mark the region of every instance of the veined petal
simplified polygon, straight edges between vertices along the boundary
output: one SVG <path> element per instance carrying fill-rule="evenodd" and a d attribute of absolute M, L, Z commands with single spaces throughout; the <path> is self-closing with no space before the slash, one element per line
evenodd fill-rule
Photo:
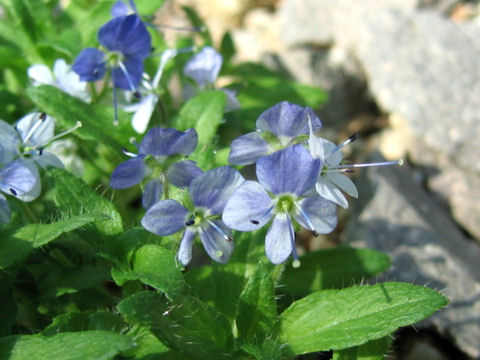
<path fill-rule="evenodd" d="M 127 188 L 133 186 L 137 184 L 142 180 L 145 175 L 146 171 L 146 167 L 141 157 L 135 157 L 124 162 L 119 165 L 113 172 L 111 177 L 110 186 L 116 189 L 122 189 Z"/>
<path fill-rule="evenodd" d="M 40 154 L 36 152 L 35 152 L 31 155 L 31 159 L 42 168 L 45 169 L 50 166 L 56 167 L 59 168 L 64 168 L 64 165 L 62 161 L 57 156 L 52 153 L 44 151 Z"/>
<path fill-rule="evenodd" d="M 140 144 L 139 150 L 141 154 L 162 155 L 169 155 L 178 154 L 189 155 L 196 147 L 198 140 L 198 136 L 195 129 L 189 129 L 185 132 L 170 128 L 152 128 L 147 133 Z"/>
<path fill-rule="evenodd" d="M 334 230 L 337 224 L 336 205 L 332 202 L 325 199 L 315 194 L 314 196 L 308 197 L 302 200 L 298 203 L 304 214 L 302 214 L 297 208 L 294 214 L 295 220 L 302 226 L 319 234 L 324 234 L 329 233 Z M 314 225 L 314 229 L 308 224 L 305 218 L 305 214 L 308 218 L 309 222 Z"/>
<path fill-rule="evenodd" d="M 319 176 L 316 183 L 316 190 L 318 194 L 322 197 L 335 203 L 343 207 L 344 208 L 348 208 L 348 201 L 340 189 L 334 184 L 323 176 Z"/>
<path fill-rule="evenodd" d="M 124 70 L 120 66 L 112 68 L 112 75 L 114 86 L 118 88 L 131 91 L 137 88 L 141 80 L 144 68 L 143 59 L 137 58 L 130 58 L 123 61 Z"/>
<path fill-rule="evenodd" d="M 161 199 L 163 192 L 163 186 L 161 181 L 155 180 L 150 180 L 145 186 L 143 190 L 142 197 L 142 203 L 143 207 L 147 210 Z"/>
<path fill-rule="evenodd" d="M 326 139 L 321 138 L 317 138 L 322 142 L 324 148 L 324 152 L 326 157 L 324 160 L 326 165 L 333 167 L 339 165 L 343 158 L 341 151 L 336 151 L 332 153 L 330 152 L 337 147 L 336 146 L 333 142 L 332 142 Z"/>
<path fill-rule="evenodd" d="M 234 242 L 230 231 L 222 221 L 218 220 L 214 220 L 213 222 L 216 226 L 209 225 L 199 228 L 199 232 L 200 238 L 208 255 L 215 261 L 223 264 L 227 263 L 233 250 Z"/>
<path fill-rule="evenodd" d="M 196 232 L 187 228 L 184 232 L 182 238 L 178 252 L 177 257 L 177 258 L 183 266 L 186 266 L 191 261 L 192 255 L 192 248 L 194 243 L 194 239 L 196 235 Z"/>
<path fill-rule="evenodd" d="M 188 187 L 194 178 L 198 177 L 200 175 L 204 172 L 199 168 L 197 166 L 195 162 L 190 160 L 186 160 L 177 162 L 170 166 L 167 171 L 167 177 L 170 183 L 177 187 Z"/>
<path fill-rule="evenodd" d="M 276 135 L 285 146 L 290 139 L 300 135 L 309 133 L 309 128 L 308 121 L 311 120 L 312 126 L 314 132 L 320 129 L 322 126 L 320 121 L 311 108 L 307 107 L 304 107 L 284 101 L 279 103 L 262 113 L 257 120 L 256 123 L 257 128 L 261 130 L 270 132 Z"/>
<path fill-rule="evenodd" d="M 256 170 L 258 180 L 267 190 L 275 194 L 292 193 L 301 196 L 311 189 L 314 185 L 320 170 L 320 161 L 313 159 L 307 150 L 301 145 L 295 145 L 261 158 L 257 161 Z"/>
<path fill-rule="evenodd" d="M 131 14 L 131 10 L 127 4 L 123 1 L 120 0 L 116 2 L 115 3 L 112 7 L 110 12 L 113 18 L 114 17 L 126 16 L 130 14 Z"/>
<path fill-rule="evenodd" d="M 52 72 L 49 67 L 43 64 L 36 64 L 29 67 L 27 71 L 28 76 L 34 86 L 37 86 L 45 84 L 50 85 L 55 85 L 55 80 L 54 80 Z"/>
<path fill-rule="evenodd" d="M 275 216 L 266 236 L 265 243 L 266 256 L 273 264 L 279 264 L 286 260 L 291 253 L 293 249 L 292 245 L 294 241 L 294 235 L 291 223 L 288 218 L 288 213 L 280 213 Z"/>
<path fill-rule="evenodd" d="M 348 194 L 349 195 L 356 198 L 358 197 L 358 192 L 355 185 L 349 177 L 340 173 L 333 172 L 329 172 L 325 173 L 324 178 L 333 183 Z"/>
<path fill-rule="evenodd" d="M 110 51 L 120 51 L 125 57 L 130 58 L 134 57 L 142 60 L 150 54 L 151 50 L 151 37 L 148 31 L 138 15 L 134 14 L 126 16 L 115 17 L 100 28 L 98 34 L 98 41 Z"/>
<path fill-rule="evenodd" d="M 87 48 L 82 50 L 75 60 L 75 61 L 72 67 L 72 70 L 79 75 L 81 81 L 86 81 L 91 82 L 100 80 L 105 74 L 107 70 L 105 59 L 105 53 L 97 49 L 93 48 Z"/>
<path fill-rule="evenodd" d="M 9 206 L 6 198 L 1 194 L 0 195 L 0 222 L 2 223 L 6 223 L 10 222 L 10 219 L 11 215 Z"/>
<path fill-rule="evenodd" d="M 233 229 L 243 231 L 251 231 L 256 230 L 264 226 L 273 216 L 273 201 L 263 187 L 257 181 L 244 181 L 234 192 L 227 202 L 223 212 L 222 220 L 227 226 Z"/>
<path fill-rule="evenodd" d="M 0 164 L 5 164 L 13 160 L 19 153 L 19 148 L 20 139 L 18 134 L 14 127 L 8 123 L 0 119 L 0 143 L 2 150 L 0 156 Z"/>
<path fill-rule="evenodd" d="M 124 110 L 128 112 L 131 111 L 135 112 L 132 118 L 132 126 L 134 130 L 138 133 L 144 133 L 147 128 L 151 118 L 153 112 L 156 105 L 158 101 L 158 96 L 152 94 L 148 94 L 142 98 L 141 102 L 130 106 L 125 107 Z"/>
<path fill-rule="evenodd" d="M 79 75 L 73 71 L 71 67 L 66 63 L 64 59 L 57 59 L 54 64 L 53 72 L 57 84 L 60 89 L 69 94 L 73 96 L 88 102 L 90 101 L 90 96 L 86 89 L 86 82 L 80 80 Z"/>
<path fill-rule="evenodd" d="M 40 179 L 37 168 L 35 166 L 32 162 L 20 159 L 10 163 L 0 170 L 0 189 L 5 193 L 16 196 L 18 198 L 23 201 L 31 201 L 39 195 L 40 189 Z"/>
<path fill-rule="evenodd" d="M 188 210 L 184 208 L 181 204 L 174 200 L 169 199 L 167 200 L 161 200 L 148 209 L 141 221 L 142 226 L 147 230 L 153 233 L 161 236 L 165 236 L 173 234 L 177 232 L 185 226 L 185 219 L 188 213 Z"/>
<path fill-rule="evenodd" d="M 260 157 L 265 156 L 269 154 L 271 149 L 266 141 L 256 132 L 252 132 L 241 136 L 235 139 L 231 144 L 228 160 L 231 164 L 238 165 L 243 165 L 252 164 L 256 162 Z"/>
<path fill-rule="evenodd" d="M 222 63 L 222 56 L 211 47 L 206 46 L 200 52 L 193 56 L 186 64 L 184 68 L 184 75 L 192 79 L 201 87 L 214 83 L 220 70 Z"/>
<path fill-rule="evenodd" d="M 188 188 L 192 199 L 196 207 L 204 207 L 208 209 L 208 215 L 214 215 L 222 213 L 227 201 L 232 195 L 235 190 L 240 184 L 244 182 L 244 179 L 238 171 L 228 166 L 224 166 L 209 171 L 200 175 L 193 180 Z"/>
<path fill-rule="evenodd" d="M 21 118 L 16 124 L 16 128 L 23 142 L 30 147 L 37 148 L 47 145 L 54 136 L 54 129 L 55 125 L 54 120 L 51 116 L 36 112 L 27 115 Z"/>

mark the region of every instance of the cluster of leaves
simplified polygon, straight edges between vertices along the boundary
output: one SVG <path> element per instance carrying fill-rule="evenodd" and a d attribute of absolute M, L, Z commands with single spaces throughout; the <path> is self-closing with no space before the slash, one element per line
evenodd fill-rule
<path fill-rule="evenodd" d="M 311 352 L 334 350 L 334 359 L 382 359 L 390 344 L 390 335 L 399 327 L 419 322 L 447 304 L 447 299 L 431 289 L 402 283 L 358 285 L 365 279 L 375 276 L 390 267 L 389 257 L 373 250 L 345 248 L 315 251 L 300 257 L 301 267 L 269 264 L 264 253 L 265 232 L 236 233 L 234 251 L 228 265 L 212 264 L 183 269 L 175 259 L 179 236 L 158 237 L 138 226 L 144 213 L 139 203 L 139 188 L 114 192 L 107 187 L 113 168 L 124 160 L 120 151 L 135 134 L 130 124 L 130 114 L 119 111 L 119 126 L 112 125 L 113 109 L 110 103 L 86 103 L 51 86 L 31 87 L 27 75 L 28 66 L 39 63 L 51 66 L 58 57 L 71 63 L 84 46 L 95 46 L 97 29 L 108 20 L 113 1 L 74 0 L 61 9 L 57 0 L 0 0 L 6 16 L 0 23 L 0 95 L 3 119 L 11 123 L 29 111 L 42 111 L 54 117 L 59 127 L 69 129 L 79 121 L 84 125 L 72 134 L 85 167 L 82 179 L 63 169 L 52 168 L 42 173 L 42 195 L 29 205 L 12 199 L 12 221 L 0 227 L 0 359 L 190 359 L 284 359 Z M 230 86 L 237 90 L 241 109 L 224 115 L 225 95 L 222 91 L 204 91 L 179 106 L 166 85 L 172 77 L 180 77 L 188 55 L 180 54 L 168 65 L 162 78 L 161 108 L 154 110 L 152 124 L 184 130 L 195 128 L 198 134 L 198 146 L 190 157 L 204 170 L 226 165 L 230 142 L 236 137 L 254 129 L 256 117 L 266 109 L 283 100 L 317 108 L 326 96 L 318 89 L 297 84 L 286 77 L 256 64 L 231 64 L 235 48 L 227 33 L 220 48 L 225 62 L 221 73 L 235 80 Z M 194 41 L 212 45 L 209 33 L 192 9 L 184 8 L 193 26 L 204 28 L 201 33 L 179 37 L 176 48 L 193 45 Z M 151 14 L 163 4 L 161 0 L 136 3 L 139 14 Z M 154 48 L 161 50 L 168 48 L 160 32 L 152 32 Z M 146 60 L 145 67 L 152 74 L 159 60 L 153 57 Z"/>

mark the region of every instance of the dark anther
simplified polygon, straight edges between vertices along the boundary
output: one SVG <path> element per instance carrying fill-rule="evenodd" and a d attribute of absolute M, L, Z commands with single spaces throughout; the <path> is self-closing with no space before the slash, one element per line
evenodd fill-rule
<path fill-rule="evenodd" d="M 319 235 L 316 231 L 312 231 L 313 236 L 316 237 Z"/>
<path fill-rule="evenodd" d="M 39 147 L 38 154 L 41 155 L 43 154 L 43 150 L 44 150 L 42 146 L 40 149 Z"/>
<path fill-rule="evenodd" d="M 94 76 L 97 76 L 99 72 L 99 70 L 98 69 L 94 69 L 92 73 Z"/>
<path fill-rule="evenodd" d="M 133 94 L 136 99 L 141 99 L 141 95 L 139 91 L 135 91 Z"/>
<path fill-rule="evenodd" d="M 15 189 L 11 188 L 9 188 L 9 190 L 11 193 L 12 194 L 15 196 L 17 196 L 17 193 Z"/>
<path fill-rule="evenodd" d="M 232 236 L 228 236 L 226 237 L 227 241 L 231 242 L 235 241 L 234 240 Z"/>
<path fill-rule="evenodd" d="M 255 220 L 250 220 L 251 223 L 257 225 L 259 224 L 259 221 Z"/>
<path fill-rule="evenodd" d="M 151 47 L 151 53 L 153 53 L 155 51 L 155 47 Z"/>
<path fill-rule="evenodd" d="M 358 135 L 359 134 L 355 133 L 349 137 L 348 140 L 351 142 L 355 141 L 358 137 Z"/>
<path fill-rule="evenodd" d="M 190 219 L 184 223 L 186 224 L 184 225 L 189 226 L 194 225 L 195 221 L 192 217 L 191 219 Z"/>
<path fill-rule="evenodd" d="M 42 121 L 44 121 L 46 118 L 46 113 L 43 113 L 43 112 L 39 115 L 39 119 Z"/>
<path fill-rule="evenodd" d="M 350 169 L 346 169 L 345 172 L 346 173 L 354 173 L 354 170 Z"/>

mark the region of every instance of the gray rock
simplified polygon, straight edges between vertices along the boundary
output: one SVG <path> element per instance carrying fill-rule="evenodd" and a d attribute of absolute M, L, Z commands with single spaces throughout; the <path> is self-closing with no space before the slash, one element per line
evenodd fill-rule
<path fill-rule="evenodd" d="M 439 290 L 451 300 L 447 308 L 435 314 L 420 325 L 434 324 L 441 332 L 452 337 L 460 348 L 471 356 L 480 357 L 480 269 L 477 264 L 480 257 L 480 246 L 466 238 L 446 213 L 414 180 L 413 174 L 408 168 L 390 167 L 365 169 L 358 180 L 360 198 L 353 206 L 353 213 L 344 235 L 344 242 L 354 246 L 373 248 L 387 253 L 393 258 L 393 268 L 384 276 L 384 280 L 409 282 Z"/>

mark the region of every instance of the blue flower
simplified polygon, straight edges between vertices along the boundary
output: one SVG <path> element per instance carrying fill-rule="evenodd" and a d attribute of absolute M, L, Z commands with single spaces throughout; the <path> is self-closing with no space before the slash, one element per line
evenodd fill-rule
<path fill-rule="evenodd" d="M 314 131 L 321 129 L 322 124 L 311 108 L 307 107 L 303 107 L 283 101 L 262 113 L 256 122 L 257 131 L 243 135 L 234 140 L 231 145 L 229 157 L 229 163 L 236 165 L 242 165 L 253 164 L 260 158 L 299 142 L 309 133 L 308 119 L 311 119 Z"/>
<path fill-rule="evenodd" d="M 77 57 L 72 68 L 80 77 L 81 81 L 95 81 L 100 80 L 104 76 L 108 69 L 111 69 L 114 87 L 128 90 L 135 91 L 141 79 L 143 71 L 143 61 L 151 53 L 151 37 L 144 24 L 136 14 L 131 15 L 115 17 L 100 28 L 98 35 L 98 41 L 108 51 L 104 52 L 95 48 L 85 48 Z"/>
<path fill-rule="evenodd" d="M 177 154 L 187 155 L 191 154 L 197 145 L 198 137 L 195 129 L 190 129 L 184 132 L 168 128 L 152 128 L 146 134 L 138 147 L 139 154 L 129 154 L 134 157 L 119 165 L 114 171 L 111 177 L 110 186 L 116 189 L 123 189 L 136 185 L 147 177 L 148 181 L 144 188 L 142 199 L 143 206 L 148 209 L 161 198 L 166 185 L 170 183 L 178 187 L 187 187 L 193 179 L 202 173 L 202 170 L 198 168 L 194 162 L 190 160 L 179 161 L 175 162 L 178 158 Z"/>
<path fill-rule="evenodd" d="M 261 228 L 273 218 L 272 222 L 266 236 L 266 255 L 272 263 L 279 264 L 286 260 L 291 253 L 297 262 L 294 231 L 292 221 L 292 217 L 303 227 L 317 234 L 331 232 L 337 224 L 336 209 L 335 204 L 317 195 L 312 195 L 312 191 L 320 169 L 320 161 L 313 159 L 305 148 L 301 145 L 295 145 L 260 158 L 256 165 L 256 170 L 258 181 L 245 181 L 233 194 L 226 204 L 222 218 L 223 222 L 232 229 L 243 231 L 252 231 Z"/>
<path fill-rule="evenodd" d="M 116 2 L 115 3 L 111 9 L 111 15 L 114 17 L 118 17 L 125 16 L 138 13 L 137 12 L 137 10 L 133 0 L 129 0 L 128 3 L 124 1 L 120 0 Z"/>
<path fill-rule="evenodd" d="M 198 233 L 205 249 L 211 258 L 220 263 L 227 263 L 233 250 L 233 238 L 231 232 L 219 218 L 228 199 L 238 186 L 245 181 L 238 171 L 229 167 L 220 167 L 204 173 L 193 180 L 189 187 L 190 198 L 186 202 L 185 206 L 174 200 L 161 200 L 148 210 L 142 220 L 142 225 L 149 231 L 161 236 L 171 235 L 183 229 L 183 235 L 177 257 L 182 264 L 186 265 L 190 262 L 192 255 L 192 248 L 195 236 Z"/>

